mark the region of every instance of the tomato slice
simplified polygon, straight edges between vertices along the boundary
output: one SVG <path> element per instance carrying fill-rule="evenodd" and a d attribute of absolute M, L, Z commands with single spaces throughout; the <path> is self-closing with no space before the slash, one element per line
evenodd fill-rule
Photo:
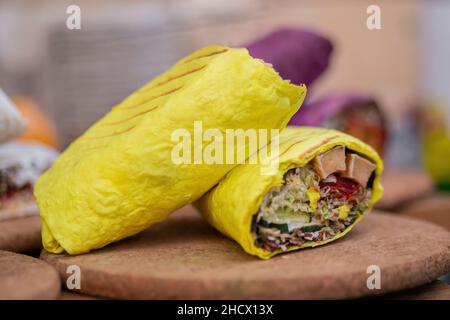
<path fill-rule="evenodd" d="M 335 195 L 347 198 L 349 198 L 353 196 L 358 192 L 361 187 L 362 186 L 358 183 L 350 179 L 337 176 L 336 178 L 336 182 L 322 182 L 324 181 L 319 182 L 319 185 L 321 189 L 326 187 L 330 188 L 330 192 Z"/>

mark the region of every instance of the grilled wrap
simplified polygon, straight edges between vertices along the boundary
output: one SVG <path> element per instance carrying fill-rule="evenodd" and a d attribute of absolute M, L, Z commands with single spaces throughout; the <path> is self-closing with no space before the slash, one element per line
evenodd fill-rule
<path fill-rule="evenodd" d="M 274 175 L 261 174 L 261 169 L 264 164 L 243 164 L 233 169 L 211 190 L 200 199 L 196 204 L 204 218 L 219 231 L 238 242 L 247 253 L 266 259 L 283 252 L 321 245 L 335 240 L 346 234 L 369 211 L 382 195 L 380 176 L 383 166 L 382 161 L 376 152 L 368 145 L 353 137 L 335 130 L 307 127 L 297 128 L 289 127 L 281 133 L 278 158 L 279 166 Z"/>
<path fill-rule="evenodd" d="M 53 253 L 81 254 L 135 234 L 164 219 L 173 211 L 197 199 L 220 180 L 236 164 L 175 164 L 172 159 L 172 153 L 178 142 L 171 135 L 178 129 L 186 130 L 193 137 L 194 121 L 201 121 L 204 129 L 215 128 L 221 131 L 230 128 L 254 128 L 277 129 L 284 128 L 292 115 L 298 110 L 306 93 L 306 86 L 296 86 L 282 79 L 272 68 L 261 61 L 250 57 L 246 49 L 235 49 L 218 46 L 210 46 L 202 49 L 181 60 L 171 68 L 132 94 L 78 138 L 56 161 L 52 168 L 38 180 L 35 191 L 43 226 L 42 233 L 44 249 Z M 202 147 L 210 143 L 202 141 Z"/>

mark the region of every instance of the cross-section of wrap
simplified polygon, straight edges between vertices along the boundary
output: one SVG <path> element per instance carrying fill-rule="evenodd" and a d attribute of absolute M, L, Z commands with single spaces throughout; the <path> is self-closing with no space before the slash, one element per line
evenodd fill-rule
<path fill-rule="evenodd" d="M 267 164 L 243 164 L 231 170 L 219 184 L 200 199 L 196 204 L 207 221 L 218 230 L 238 242 L 247 253 L 266 259 L 283 252 L 325 244 L 344 236 L 369 211 L 382 194 L 380 180 L 383 164 L 377 153 L 368 145 L 353 137 L 335 130 L 308 127 L 298 128 L 289 127 L 281 133 L 278 154 L 279 165 L 276 173 L 268 175 L 261 169 Z"/>
<path fill-rule="evenodd" d="M 246 49 L 235 49 L 218 46 L 204 48 L 184 58 L 167 71 L 136 91 L 90 128 L 67 149 L 56 161 L 53 167 L 40 178 L 35 188 L 35 194 L 41 214 L 43 243 L 46 250 L 55 253 L 66 251 L 70 254 L 84 253 L 137 233 L 151 225 L 164 219 L 174 210 L 197 199 L 219 181 L 236 164 L 176 163 L 172 156 L 179 142 L 174 136 L 177 131 L 194 138 L 194 122 L 200 122 L 204 130 L 213 129 L 223 133 L 226 129 L 271 128 L 284 128 L 292 115 L 297 111 L 306 93 L 306 86 L 295 86 L 284 80 L 269 66 L 262 61 L 250 57 Z M 209 141 L 200 141 L 199 145 L 192 145 L 193 153 L 209 144 Z"/>

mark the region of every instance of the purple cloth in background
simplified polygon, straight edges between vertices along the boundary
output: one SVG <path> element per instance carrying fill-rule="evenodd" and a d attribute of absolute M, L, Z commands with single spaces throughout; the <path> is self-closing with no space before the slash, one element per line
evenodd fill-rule
<path fill-rule="evenodd" d="M 328 66 L 333 47 L 331 42 L 327 38 L 310 31 L 299 29 L 291 29 L 287 28 L 278 30 L 251 43 L 245 46 L 249 51 L 250 55 L 273 65 L 274 69 L 279 73 L 282 78 L 291 80 L 293 84 L 305 84 L 308 86 L 321 75 Z"/>
<path fill-rule="evenodd" d="M 314 126 L 319 126 L 339 112 L 340 112 L 351 106 L 366 104 L 372 104 L 377 105 L 373 97 L 369 95 L 348 93 L 349 94 L 335 94 L 326 96 L 313 101 L 306 101 L 296 114 L 291 119 L 289 123 L 291 125 Z"/>

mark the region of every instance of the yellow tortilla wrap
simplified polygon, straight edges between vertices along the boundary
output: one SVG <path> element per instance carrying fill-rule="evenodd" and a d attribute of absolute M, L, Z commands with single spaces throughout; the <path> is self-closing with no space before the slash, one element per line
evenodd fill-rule
<path fill-rule="evenodd" d="M 135 234 L 164 219 L 174 210 L 194 201 L 212 187 L 235 165 L 231 164 L 174 164 L 171 157 L 177 141 L 171 137 L 175 130 L 182 129 L 193 135 L 194 121 L 202 121 L 203 129 L 216 128 L 222 132 L 229 128 L 256 128 L 275 129 L 284 128 L 291 117 L 299 108 L 306 93 L 306 86 L 295 86 L 284 80 L 270 67 L 260 60 L 251 58 L 246 49 L 236 49 L 217 46 L 210 46 L 202 49 L 181 60 L 171 68 L 132 94 L 84 133 L 59 157 L 51 169 L 40 178 L 35 187 L 35 193 L 42 221 L 42 235 L 44 247 L 48 252 L 57 253 L 81 254 Z M 202 141 L 202 147 L 210 143 Z"/>
<path fill-rule="evenodd" d="M 344 146 L 348 149 L 360 154 L 369 159 L 376 164 L 375 174 L 368 212 L 382 196 L 382 187 L 380 183 L 380 177 L 383 167 L 382 160 L 373 148 L 359 140 L 351 136 L 338 131 L 320 128 L 305 127 L 295 128 L 289 127 L 280 133 L 279 154 L 279 166 L 277 172 L 270 175 L 262 174 L 263 163 L 253 164 L 248 163 L 238 166 L 231 171 L 221 180 L 219 184 L 202 197 L 196 204 L 204 218 L 219 231 L 238 242 L 247 253 L 266 259 L 283 252 L 282 250 L 270 251 L 257 246 L 251 230 L 253 216 L 257 213 L 265 195 L 273 188 L 282 185 L 284 174 L 290 169 L 304 166 L 316 156 L 336 146 Z M 296 250 L 308 247 L 313 247 L 333 241 L 345 235 L 358 222 L 362 219 L 363 215 L 359 215 L 355 222 L 333 238 L 324 241 L 306 242 L 300 246 L 289 247 L 288 251 Z"/>

